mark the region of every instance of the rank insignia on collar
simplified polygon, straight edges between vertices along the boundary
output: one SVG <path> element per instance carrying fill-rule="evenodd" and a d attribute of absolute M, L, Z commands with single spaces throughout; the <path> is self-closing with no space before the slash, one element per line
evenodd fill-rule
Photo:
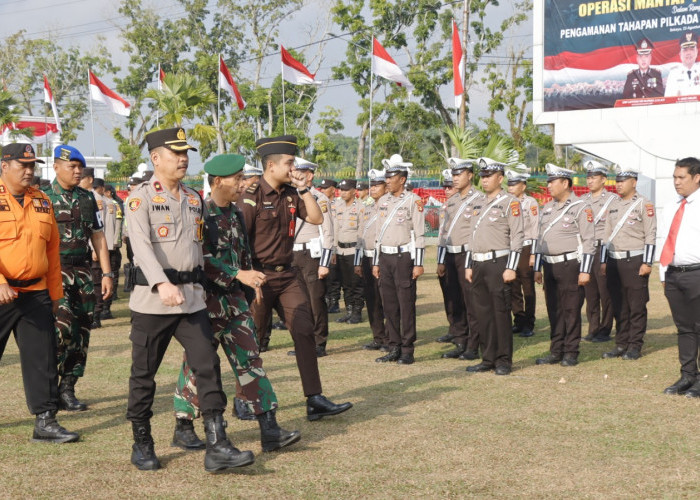
<path fill-rule="evenodd" d="M 153 186 L 157 193 L 158 192 L 163 192 L 164 190 L 160 182 L 159 181 L 155 181 L 153 184 Z"/>

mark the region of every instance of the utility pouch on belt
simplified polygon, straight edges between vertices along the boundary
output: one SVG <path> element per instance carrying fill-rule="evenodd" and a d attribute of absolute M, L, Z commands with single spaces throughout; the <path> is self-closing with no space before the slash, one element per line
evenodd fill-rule
<path fill-rule="evenodd" d="M 125 283 L 124 284 L 124 292 L 127 293 L 133 291 L 136 283 L 136 266 L 130 263 L 126 263 L 124 266 Z"/>

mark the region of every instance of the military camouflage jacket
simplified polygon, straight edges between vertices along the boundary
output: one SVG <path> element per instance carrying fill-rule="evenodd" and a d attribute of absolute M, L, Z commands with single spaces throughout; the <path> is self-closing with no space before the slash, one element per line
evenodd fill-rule
<path fill-rule="evenodd" d="M 71 190 L 64 190 L 55 179 L 51 185 L 43 190 L 52 202 L 60 236 L 60 256 L 86 256 L 90 253 L 89 242 L 92 234 L 103 230 L 102 216 L 92 193 L 77 186 Z"/>

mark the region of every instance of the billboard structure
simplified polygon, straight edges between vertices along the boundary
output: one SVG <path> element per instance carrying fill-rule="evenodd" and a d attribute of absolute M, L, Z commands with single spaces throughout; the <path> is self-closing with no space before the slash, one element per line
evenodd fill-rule
<path fill-rule="evenodd" d="M 544 0 L 543 47 L 543 111 L 547 112 L 700 102 L 700 65 L 697 61 L 700 30 L 700 5 L 693 0 L 620 0 L 598 1 Z"/>

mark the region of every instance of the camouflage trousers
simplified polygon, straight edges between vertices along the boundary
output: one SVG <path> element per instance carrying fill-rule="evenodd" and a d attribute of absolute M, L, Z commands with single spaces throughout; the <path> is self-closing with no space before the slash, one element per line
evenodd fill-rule
<path fill-rule="evenodd" d="M 228 359 L 236 379 L 238 393 L 242 395 L 242 399 L 254 414 L 258 415 L 278 407 L 277 397 L 263 368 L 253 318 L 243 292 L 241 291 L 225 295 L 207 294 L 207 311 L 213 327 L 215 339 L 222 347 Z M 194 419 L 200 416 L 195 375 L 187 362 L 186 356 L 183 352 L 183 362 L 174 395 L 174 407 L 176 418 Z"/>
<path fill-rule="evenodd" d="M 59 302 L 58 311 L 56 315 L 57 353 L 58 372 L 61 377 L 71 375 L 78 377 L 83 376 L 85 368 L 90 336 L 90 328 L 92 323 L 95 304 L 94 286 L 89 267 L 62 266 L 62 277 L 64 296 Z"/>

